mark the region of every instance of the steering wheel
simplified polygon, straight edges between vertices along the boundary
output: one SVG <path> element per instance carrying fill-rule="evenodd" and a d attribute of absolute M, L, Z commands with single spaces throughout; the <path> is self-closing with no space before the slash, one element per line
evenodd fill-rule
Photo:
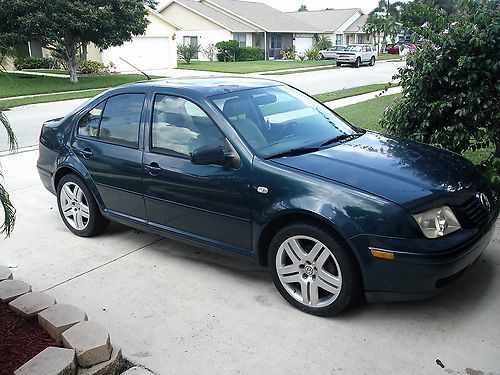
<path fill-rule="evenodd" d="M 282 126 L 282 128 L 278 135 L 278 139 L 280 140 L 284 140 L 289 138 L 295 135 L 295 130 L 297 126 L 299 126 L 298 122 L 294 120 L 292 120 L 285 122 Z"/>

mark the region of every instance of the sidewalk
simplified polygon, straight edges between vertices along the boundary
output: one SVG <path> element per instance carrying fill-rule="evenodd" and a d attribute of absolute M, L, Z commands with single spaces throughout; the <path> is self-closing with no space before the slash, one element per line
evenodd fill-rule
<path fill-rule="evenodd" d="M 382 90 L 354 96 L 349 97 L 328 102 L 324 103 L 328 108 L 334 109 L 370 100 L 380 96 L 386 96 L 391 95 L 402 92 L 402 87 L 400 86 L 390 88 L 385 91 Z"/>

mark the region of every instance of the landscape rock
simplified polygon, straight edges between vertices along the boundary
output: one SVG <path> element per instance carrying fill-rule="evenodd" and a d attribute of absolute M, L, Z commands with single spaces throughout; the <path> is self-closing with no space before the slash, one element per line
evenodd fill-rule
<path fill-rule="evenodd" d="M 149 371 L 143 368 L 135 366 L 122 373 L 121 375 L 152 375 L 152 372 Z"/>
<path fill-rule="evenodd" d="M 110 360 L 112 349 L 108 332 L 97 322 L 82 321 L 70 328 L 62 334 L 62 340 L 65 347 L 75 349 L 78 365 L 82 367 L 87 368 L 92 366 Z"/>
<path fill-rule="evenodd" d="M 13 279 L 13 275 L 11 270 L 9 267 L 1 266 L 0 267 L 0 281 L 11 279 Z"/>
<path fill-rule="evenodd" d="M 26 318 L 32 317 L 44 310 L 56 304 L 56 300 L 51 296 L 47 294 L 38 292 L 27 293 L 15 299 L 9 303 L 9 307 L 15 312 L 20 315 Z"/>
<path fill-rule="evenodd" d="M 48 347 L 18 369 L 14 371 L 14 375 L 75 375 L 76 371 L 75 354 L 74 350 L 70 349 L 54 347 Z"/>
<path fill-rule="evenodd" d="M 27 293 L 31 291 L 31 286 L 24 282 L 20 280 L 12 280 L 8 279 L 0 282 L 0 300 L 7 303 L 22 295 Z"/>
<path fill-rule="evenodd" d="M 41 327 L 45 329 L 52 338 L 60 343 L 62 342 L 62 333 L 76 324 L 82 321 L 87 321 L 87 315 L 81 310 L 71 305 L 63 304 L 56 304 L 38 314 L 38 320 Z"/>
<path fill-rule="evenodd" d="M 80 375 L 112 375 L 119 374 L 119 371 L 122 365 L 122 358 L 123 360 L 121 349 L 116 347 L 113 347 L 111 356 L 110 360 L 93 366 L 89 368 L 79 368 L 77 374 Z"/>

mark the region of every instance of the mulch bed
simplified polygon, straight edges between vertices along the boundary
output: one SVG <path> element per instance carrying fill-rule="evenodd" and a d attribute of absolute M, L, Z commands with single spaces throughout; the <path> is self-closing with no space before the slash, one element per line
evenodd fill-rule
<path fill-rule="evenodd" d="M 53 346 L 62 347 L 58 343 L 51 338 L 38 324 L 37 319 L 25 319 L 17 315 L 9 309 L 6 303 L 0 302 L 0 375 L 12 375 L 14 371 L 49 346 Z"/>

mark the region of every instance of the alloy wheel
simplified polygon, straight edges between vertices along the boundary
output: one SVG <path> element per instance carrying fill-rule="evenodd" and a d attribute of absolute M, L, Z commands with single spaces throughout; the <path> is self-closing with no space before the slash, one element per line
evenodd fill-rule
<path fill-rule="evenodd" d="M 279 247 L 276 256 L 276 268 L 278 277 L 283 287 L 294 299 L 303 304 L 310 307 L 324 307 L 333 303 L 340 294 L 342 286 L 342 276 L 339 264 L 337 260 L 330 249 L 317 239 L 306 236 L 297 235 L 286 239 Z"/>
<path fill-rule="evenodd" d="M 89 222 L 90 215 L 90 211 L 88 202 L 84 192 L 75 182 L 66 182 L 62 187 L 60 191 L 60 198 L 61 210 L 65 220 L 70 226 L 76 230 L 81 231 L 85 230 Z"/>

